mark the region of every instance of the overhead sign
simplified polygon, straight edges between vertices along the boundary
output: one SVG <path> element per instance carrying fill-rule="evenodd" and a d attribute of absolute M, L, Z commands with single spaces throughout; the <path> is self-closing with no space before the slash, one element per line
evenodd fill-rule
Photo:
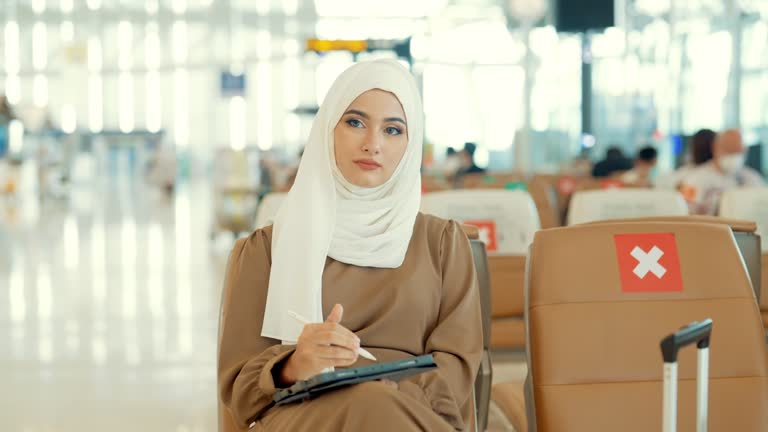
<path fill-rule="evenodd" d="M 306 50 L 309 51 L 321 52 L 340 51 L 347 51 L 355 53 L 366 51 L 368 48 L 368 41 L 364 40 L 333 40 L 311 39 L 306 40 Z"/>
<path fill-rule="evenodd" d="M 336 40 L 314 39 L 307 39 L 306 44 L 306 50 L 321 53 L 336 51 L 344 51 L 356 54 L 361 52 L 384 51 L 393 51 L 397 56 L 410 62 L 412 61 L 411 48 L 411 37 L 404 39 L 380 39 L 358 40 Z"/>
<path fill-rule="evenodd" d="M 223 97 L 242 96 L 245 94 L 246 86 L 246 75 L 243 73 L 236 74 L 227 70 L 221 72 L 220 79 L 220 89 Z"/>

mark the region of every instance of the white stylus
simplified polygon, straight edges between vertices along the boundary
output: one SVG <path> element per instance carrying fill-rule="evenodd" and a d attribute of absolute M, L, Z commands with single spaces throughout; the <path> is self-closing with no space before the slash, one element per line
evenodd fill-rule
<path fill-rule="evenodd" d="M 359 346 L 358 350 L 358 354 L 364 358 L 374 361 L 378 361 L 373 355 L 363 348 Z M 300 315 L 292 311 L 288 311 L 288 314 L 297 321 L 305 325 L 311 323 L 306 319 Z"/>

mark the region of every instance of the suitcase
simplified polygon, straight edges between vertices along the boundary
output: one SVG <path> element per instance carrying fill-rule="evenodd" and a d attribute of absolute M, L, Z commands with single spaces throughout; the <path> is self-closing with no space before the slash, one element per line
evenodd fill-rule
<path fill-rule="evenodd" d="M 709 318 L 699 322 L 694 322 L 661 340 L 661 350 L 664 362 L 663 407 L 663 432 L 675 432 L 677 424 L 677 391 L 678 371 L 677 354 L 680 349 L 692 344 L 696 344 L 698 351 L 697 384 L 697 407 L 696 418 L 697 432 L 707 432 L 708 406 L 709 349 L 709 344 L 713 321 Z"/>

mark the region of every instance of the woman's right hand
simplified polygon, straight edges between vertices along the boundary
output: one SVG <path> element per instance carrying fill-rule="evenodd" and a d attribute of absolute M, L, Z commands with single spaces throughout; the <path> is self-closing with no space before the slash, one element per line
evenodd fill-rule
<path fill-rule="evenodd" d="M 343 314 L 343 308 L 340 304 L 336 304 L 329 315 L 325 322 L 317 324 L 309 324 L 305 325 L 297 343 L 295 351 L 286 361 L 280 374 L 282 384 L 289 386 L 300 380 L 305 380 L 331 367 L 344 366 L 350 366 L 358 360 L 358 349 L 360 345 L 360 340 L 354 333 L 340 325 Z"/>

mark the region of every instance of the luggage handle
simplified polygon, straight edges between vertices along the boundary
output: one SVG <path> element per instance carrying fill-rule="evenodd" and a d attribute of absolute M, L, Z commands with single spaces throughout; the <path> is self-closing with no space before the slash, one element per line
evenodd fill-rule
<path fill-rule="evenodd" d="M 681 348 L 696 343 L 698 350 L 697 391 L 697 432 L 707 432 L 708 406 L 708 380 L 709 358 L 709 345 L 713 321 L 708 318 L 700 322 L 694 322 L 663 339 L 660 344 L 664 363 L 663 427 L 664 432 L 676 432 L 677 394 L 677 354 Z"/>
<path fill-rule="evenodd" d="M 696 342 L 698 349 L 708 348 L 713 322 L 708 318 L 700 322 L 694 322 L 683 328 L 677 332 L 670 335 L 664 338 L 661 343 L 661 349 L 663 358 L 665 363 L 676 363 L 679 350 L 684 347 Z"/>

